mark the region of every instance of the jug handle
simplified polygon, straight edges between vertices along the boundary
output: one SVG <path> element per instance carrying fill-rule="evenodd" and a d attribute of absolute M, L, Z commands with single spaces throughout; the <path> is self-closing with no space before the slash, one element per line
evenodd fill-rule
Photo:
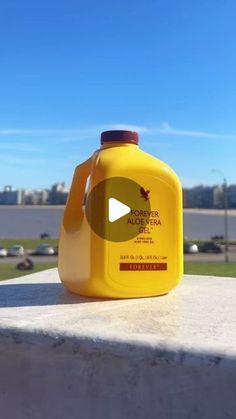
<path fill-rule="evenodd" d="M 67 232 L 74 232 L 79 229 L 84 216 L 83 205 L 84 200 L 86 183 L 87 179 L 90 174 L 92 162 L 92 157 L 76 167 L 73 178 L 63 218 L 63 226 Z"/>

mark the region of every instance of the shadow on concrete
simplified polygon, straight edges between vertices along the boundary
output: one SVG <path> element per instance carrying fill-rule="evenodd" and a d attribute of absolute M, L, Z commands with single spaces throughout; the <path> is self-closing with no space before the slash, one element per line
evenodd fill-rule
<path fill-rule="evenodd" d="M 1 284 L 0 289 L 0 308 L 15 307 L 45 306 L 52 305 L 78 304 L 96 302 L 101 301 L 105 301 L 100 299 L 95 299 L 83 297 L 69 292 L 65 289 L 63 285 L 59 283 L 39 283 L 35 284 L 7 284 L 5 285 Z"/>

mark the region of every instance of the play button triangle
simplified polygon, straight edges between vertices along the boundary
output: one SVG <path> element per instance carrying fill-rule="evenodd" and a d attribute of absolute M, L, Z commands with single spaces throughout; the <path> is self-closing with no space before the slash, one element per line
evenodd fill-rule
<path fill-rule="evenodd" d="M 131 209 L 130 207 L 124 204 L 120 201 L 114 198 L 109 198 L 108 214 L 108 218 L 110 222 L 113 222 L 128 214 L 129 212 L 130 214 Z"/>
<path fill-rule="evenodd" d="M 151 210 L 150 203 L 150 199 L 146 199 L 141 192 L 141 190 L 149 190 L 149 185 L 145 186 L 125 177 L 112 177 L 103 180 L 95 185 L 86 197 L 85 206 L 85 211 L 87 220 L 93 232 L 105 240 L 112 242 L 124 242 L 132 239 L 138 236 L 141 231 L 140 218 L 142 213 L 143 225 L 148 225 L 149 215 Z M 135 221 L 139 218 L 138 222 Z"/>

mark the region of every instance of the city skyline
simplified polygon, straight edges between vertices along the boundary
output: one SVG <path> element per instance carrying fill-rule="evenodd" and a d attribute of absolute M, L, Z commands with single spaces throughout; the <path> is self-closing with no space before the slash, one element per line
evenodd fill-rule
<path fill-rule="evenodd" d="M 58 180 L 54 183 L 51 183 L 47 185 L 43 185 L 42 187 L 30 187 L 26 185 L 24 185 L 21 187 L 16 187 L 16 185 L 13 185 L 9 183 L 4 184 L 3 187 L 0 183 L 0 192 L 1 192 L 6 188 L 10 187 L 13 190 L 38 191 L 46 190 L 50 190 L 53 186 L 58 185 L 64 185 L 65 189 L 70 190 L 71 183 L 72 182 L 68 183 L 63 180 L 59 181 Z M 192 186 L 186 187 L 183 185 L 184 190 L 197 188 L 200 187 L 207 188 L 218 187 L 222 187 L 223 185 L 223 181 L 219 181 L 221 182 L 217 182 L 210 184 L 201 184 L 203 183 L 196 184 Z M 236 186 L 236 181 L 233 183 L 227 183 L 227 187 L 234 186 Z"/>
<path fill-rule="evenodd" d="M 47 204 L 56 205 L 65 205 L 69 191 L 64 182 L 58 182 L 49 188 L 39 189 L 29 189 L 25 188 L 19 189 L 15 189 L 10 185 L 6 185 L 2 191 L 0 188 L 0 205 L 43 205 Z"/>
<path fill-rule="evenodd" d="M 236 150 L 236 129 L 235 118 L 236 98 L 236 25 L 236 3 L 232 0 L 217 4 L 212 0 L 204 4 L 182 0 L 177 3 L 161 0 L 144 2 L 140 0 L 120 1 L 112 4 L 106 0 L 70 1 L 66 0 L 36 3 L 28 0 L 6 2 L 2 4 L 0 20 L 1 58 L 0 78 L 1 82 L 0 111 L 0 189 L 9 184 L 21 189 L 26 185 L 32 189 L 56 183 L 61 178 L 70 186 L 75 166 L 90 156 L 99 146 L 101 132 L 108 129 L 131 129 L 139 132 L 141 148 L 170 165 L 177 173 L 184 187 L 190 187 L 201 184 L 220 184 L 225 176 L 229 185 L 236 182 L 235 160 Z M 213 173 L 212 169 L 221 170 L 223 175 Z"/>
<path fill-rule="evenodd" d="M 65 184 L 65 182 L 58 182 L 50 187 L 52 188 L 36 189 L 15 189 L 10 185 L 5 186 L 3 190 L 0 189 L 0 205 L 65 205 L 68 197 L 69 189 Z M 225 204 L 228 208 L 235 209 L 236 207 L 236 184 L 228 185 L 226 189 L 226 183 L 222 185 L 200 185 L 190 188 L 183 188 L 183 202 L 184 208 L 209 208 L 220 209 L 225 208 Z"/>

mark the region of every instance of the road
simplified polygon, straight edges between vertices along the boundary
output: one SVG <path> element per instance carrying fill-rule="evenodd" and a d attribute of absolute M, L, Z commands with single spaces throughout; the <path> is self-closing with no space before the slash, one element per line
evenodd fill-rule
<path fill-rule="evenodd" d="M 35 264 L 39 263 L 52 262 L 57 262 L 57 256 L 28 256 Z M 16 264 L 23 260 L 25 258 L 21 257 L 3 257 L 5 258 L 0 258 L 0 264 L 3 263 L 11 263 Z"/>
<path fill-rule="evenodd" d="M 223 253 L 218 254 L 202 253 L 198 253 L 196 254 L 185 254 L 184 257 L 185 261 L 198 262 L 218 262 L 222 261 L 223 262 L 225 258 L 225 254 Z M 229 260 L 231 262 L 236 262 L 236 247 L 235 245 L 231 245 L 230 247 L 229 245 L 229 252 L 228 250 Z"/>
<path fill-rule="evenodd" d="M 195 262 L 219 262 L 224 261 L 224 253 L 216 254 L 203 253 L 200 253 L 196 254 L 185 254 L 184 256 L 184 260 L 188 262 L 188 261 Z M 35 264 L 39 263 L 52 262 L 57 262 L 57 256 L 29 256 L 33 261 Z M 0 258 L 0 264 L 3 263 L 11 263 L 16 264 L 24 258 L 18 257 L 6 257 L 4 258 Z M 229 261 L 232 262 L 236 262 L 236 247 L 235 245 L 233 246 L 229 246 Z"/>

